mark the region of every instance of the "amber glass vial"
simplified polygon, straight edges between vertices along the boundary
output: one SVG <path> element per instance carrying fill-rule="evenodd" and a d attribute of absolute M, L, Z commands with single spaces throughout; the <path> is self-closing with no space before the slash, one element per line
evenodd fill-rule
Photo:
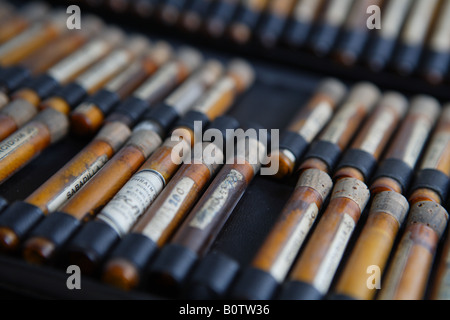
<path fill-rule="evenodd" d="M 368 219 L 341 274 L 336 286 L 333 290 L 333 298 L 360 299 L 364 300 L 373 299 L 377 292 L 373 285 L 367 285 L 367 271 L 369 267 L 376 266 L 382 274 L 384 270 L 398 232 L 402 226 L 410 205 L 406 199 L 401 193 L 404 188 L 398 180 L 405 181 L 410 179 L 411 170 L 398 170 L 401 174 L 397 173 L 397 177 L 384 170 L 377 173 L 372 186 L 378 186 L 372 189 L 374 200 L 368 214 Z M 414 145 L 416 150 L 406 148 L 394 158 L 390 158 L 389 151 L 386 155 L 391 163 L 403 163 L 400 159 L 407 159 L 414 166 L 420 155 L 431 129 L 438 114 L 438 105 L 434 103 L 425 106 L 420 100 L 413 100 L 408 114 L 388 150 L 400 150 L 405 145 Z M 436 160 L 436 152 L 441 155 L 444 145 L 431 142 L 432 148 L 425 155 L 424 160 L 426 164 L 431 156 Z M 448 125 L 448 117 L 447 120 L 442 120 L 438 132 L 442 132 L 443 128 Z M 418 130 L 425 130 L 419 135 L 410 133 Z M 425 126 L 422 122 L 425 117 Z M 420 185 L 416 184 L 419 190 Z M 388 175 L 382 174 L 383 171 Z"/>
<path fill-rule="evenodd" d="M 347 89 L 340 81 L 333 79 L 325 79 L 319 86 L 307 104 L 298 113 L 280 138 L 280 148 L 269 156 L 276 158 L 279 164 L 279 169 L 275 177 L 280 179 L 291 176 L 298 165 L 305 151 L 308 146 L 328 123 L 347 93 Z"/>
<path fill-rule="evenodd" d="M 151 263 L 149 271 L 149 279 L 151 288 L 158 291 L 166 292 L 171 295 L 178 295 L 186 281 L 186 277 L 192 269 L 197 260 L 206 255 L 210 247 L 249 185 L 259 170 L 266 154 L 266 141 L 256 136 L 243 136 L 237 143 L 246 143 L 246 148 L 237 147 L 235 157 L 229 159 L 216 176 L 192 210 L 187 216 L 168 244 L 164 246 L 155 261 Z"/>
<path fill-rule="evenodd" d="M 430 201 L 419 202 L 411 206 L 411 211 L 409 215 L 408 222 L 394 256 L 381 285 L 381 290 L 377 298 L 379 300 L 420 300 L 424 299 L 425 292 L 435 255 L 437 246 L 446 228 L 448 220 L 448 212 L 440 205 Z"/>
<path fill-rule="evenodd" d="M 108 30 L 102 34 L 101 38 L 93 40 L 61 61 L 51 68 L 46 73 L 31 80 L 28 85 L 11 95 L 12 102 L 0 110 L 0 125 L 3 129 L 1 130 L 2 135 L 9 135 L 23 125 L 37 114 L 41 100 L 51 94 L 59 85 L 63 85 L 74 79 L 81 73 L 107 54 L 111 50 L 115 42 L 120 41 L 121 37 L 120 33 L 112 30 Z M 60 103 L 65 107 L 66 103 Z"/>
<path fill-rule="evenodd" d="M 183 159 L 188 156 L 195 140 L 193 122 L 197 119 L 211 121 L 226 112 L 231 106 L 236 95 L 246 89 L 252 82 L 253 77 L 249 66 L 241 60 L 234 60 L 231 64 L 227 73 L 193 105 L 190 111 L 176 124 L 171 136 L 167 138 L 164 142 L 145 162 L 127 183 L 103 209 L 94 221 L 86 226 L 71 242 L 68 250 L 75 258 L 84 256 L 83 260 L 89 261 L 93 267 L 97 267 L 106 253 L 106 249 L 110 248 L 118 237 L 127 233 L 136 221 L 156 198 L 182 164 Z M 97 229 L 101 229 L 108 237 L 98 234 Z M 86 240 L 88 234 L 91 240 L 89 244 Z M 181 140 L 173 139 L 174 136 L 183 138 Z"/>

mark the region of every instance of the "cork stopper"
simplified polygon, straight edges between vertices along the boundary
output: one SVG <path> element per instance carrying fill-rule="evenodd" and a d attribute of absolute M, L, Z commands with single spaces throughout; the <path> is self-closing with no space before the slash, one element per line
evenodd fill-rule
<path fill-rule="evenodd" d="M 370 198 L 370 192 L 366 184 L 361 181 L 357 179 L 351 178 L 343 178 L 337 182 L 333 190 L 332 196 L 331 200 L 338 198 L 347 198 L 355 202 L 360 208 L 360 212 L 364 211 L 366 205 Z"/>
<path fill-rule="evenodd" d="M 44 18 L 48 13 L 50 9 L 48 5 L 43 2 L 32 2 L 28 4 L 27 4 L 21 9 L 21 13 L 29 22 L 33 23 Z"/>
<path fill-rule="evenodd" d="M 98 37 L 101 39 L 103 39 L 109 43 L 113 46 L 117 46 L 125 40 L 125 34 L 120 28 L 113 26 L 108 26 L 107 28 L 103 29 L 101 33 Z"/>
<path fill-rule="evenodd" d="M 156 132 L 148 130 L 139 130 L 134 132 L 129 140 L 128 139 L 127 145 L 133 145 L 140 149 L 143 154 L 144 154 L 145 158 L 149 157 L 153 152 L 162 142 L 161 138 Z"/>
<path fill-rule="evenodd" d="M 332 78 L 327 78 L 320 83 L 316 91 L 316 94 L 321 94 L 325 95 L 331 99 L 335 104 L 339 104 L 347 93 L 347 89 L 345 85 L 340 81 L 336 79 Z"/>
<path fill-rule="evenodd" d="M 222 74 L 224 69 L 223 65 L 218 60 L 212 59 L 208 59 L 210 60 L 207 60 L 202 68 L 201 73 L 202 78 L 205 83 L 209 86 L 216 82 Z"/>
<path fill-rule="evenodd" d="M 203 61 L 203 57 L 201 53 L 197 50 L 191 47 L 190 47 L 185 46 L 180 48 L 177 52 L 177 60 L 178 60 L 191 72 L 199 67 L 200 65 Z"/>
<path fill-rule="evenodd" d="M 446 228 L 449 216 L 446 210 L 440 205 L 434 202 L 428 201 L 425 201 L 414 204 L 411 208 L 410 215 L 408 221 L 408 225 L 418 224 L 422 224 L 426 225 L 431 228 L 435 231 L 439 238 L 441 238 Z"/>
<path fill-rule="evenodd" d="M 1 112 L 2 114 L 12 118 L 15 123 L 17 127 L 21 127 L 36 115 L 38 111 L 36 107 L 26 100 L 24 99 L 15 99 L 4 107 Z"/>
<path fill-rule="evenodd" d="M 105 25 L 103 21 L 98 17 L 94 15 L 90 14 L 87 14 L 82 16 L 81 29 L 79 30 L 84 36 L 89 37 L 94 37 L 98 35 L 103 29 Z"/>
<path fill-rule="evenodd" d="M 128 126 L 120 122 L 111 122 L 104 126 L 99 132 L 96 137 L 96 139 L 104 141 L 110 145 L 116 153 L 131 135 L 131 131 Z"/>
<path fill-rule="evenodd" d="M 437 119 L 441 110 L 439 102 L 434 98 L 430 96 L 424 95 L 418 95 L 413 97 L 411 101 L 410 114 L 417 115 L 421 117 L 428 118 L 430 122 L 434 123 Z"/>
<path fill-rule="evenodd" d="M 233 59 L 228 65 L 228 74 L 232 75 L 233 77 L 237 79 L 238 83 L 238 91 L 242 92 L 246 90 L 253 84 L 255 77 L 255 73 L 253 68 L 247 61 L 240 59 Z"/>
<path fill-rule="evenodd" d="M 403 95 L 397 92 L 389 91 L 391 92 L 388 92 L 384 93 L 380 100 L 379 105 L 384 106 L 386 106 L 393 110 L 400 118 L 403 118 L 406 113 L 408 109 L 408 102 L 407 98 Z"/>
<path fill-rule="evenodd" d="M 379 99 L 381 95 L 380 90 L 374 85 L 370 83 L 366 82 L 362 82 L 357 84 L 352 88 L 350 93 L 348 99 L 347 98 L 348 103 L 356 103 L 362 105 L 366 108 L 368 112 L 374 107 L 376 103 Z"/>
<path fill-rule="evenodd" d="M 406 198 L 402 194 L 395 192 L 389 191 L 379 193 L 375 196 L 370 209 L 370 214 L 380 213 L 384 213 L 388 214 L 392 216 L 396 219 L 400 227 L 404 221 L 409 210 L 409 204 Z"/>
<path fill-rule="evenodd" d="M 163 41 L 157 41 L 151 48 L 148 54 L 148 56 L 155 64 L 159 66 L 164 64 L 171 59 L 171 58 L 173 54 L 173 50 L 172 48 L 167 42 Z"/>
<path fill-rule="evenodd" d="M 137 56 L 141 54 L 144 50 L 150 46 L 150 42 L 145 36 L 137 34 L 132 34 L 134 35 L 129 36 L 124 44 L 124 48 L 127 48 L 133 55 Z"/>
<path fill-rule="evenodd" d="M 323 201 L 327 198 L 333 186 L 333 183 L 331 178 L 328 174 L 323 171 L 316 169 L 308 169 L 302 173 L 296 187 L 309 187 L 313 189 L 318 192 L 321 196 Z"/>
<path fill-rule="evenodd" d="M 50 132 L 51 138 L 52 143 L 56 142 L 65 137 L 69 130 L 69 122 L 68 117 L 64 114 L 51 108 L 47 108 L 39 113 L 34 119 L 33 122 L 41 122 L 47 127 Z"/>

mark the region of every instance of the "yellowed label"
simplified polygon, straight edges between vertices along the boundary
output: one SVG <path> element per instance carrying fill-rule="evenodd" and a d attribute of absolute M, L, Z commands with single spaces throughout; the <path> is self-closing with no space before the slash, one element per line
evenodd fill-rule
<path fill-rule="evenodd" d="M 108 160 L 108 157 L 105 155 L 100 157 L 87 169 L 79 175 L 79 178 L 74 181 L 68 186 L 59 192 L 47 205 L 49 212 L 55 211 L 76 194 L 105 164 Z"/>
<path fill-rule="evenodd" d="M 178 72 L 178 64 L 175 62 L 170 62 L 138 88 L 134 94 L 134 96 L 143 100 L 147 100 L 153 96 L 159 96 L 161 92 L 165 91 L 168 86 L 173 83 L 176 83 Z"/>
<path fill-rule="evenodd" d="M 355 223 L 351 216 L 347 214 L 344 214 L 327 252 L 319 267 L 313 282 L 314 287 L 323 294 L 326 294 L 330 286 L 332 281 L 343 255 L 349 240 L 355 227 Z"/>
<path fill-rule="evenodd" d="M 395 296 L 397 289 L 398 285 L 400 281 L 408 260 L 409 254 L 414 244 L 410 237 L 412 233 L 408 232 L 409 233 L 405 234 L 397 250 L 394 258 L 388 271 L 386 281 L 383 282 L 382 286 L 382 290 L 379 297 L 380 300 L 391 300 Z"/>
<path fill-rule="evenodd" d="M 284 280 L 306 237 L 315 221 L 318 214 L 319 210 L 316 204 L 312 203 L 306 210 L 302 216 L 300 222 L 290 236 L 289 240 L 287 241 L 279 255 L 277 257 L 270 270 L 270 272 L 275 279 L 280 283 Z"/>
<path fill-rule="evenodd" d="M 342 107 L 340 111 L 339 111 L 325 130 L 324 134 L 322 135 L 321 140 L 330 142 L 334 144 L 338 143 L 347 128 L 348 124 L 351 120 L 351 119 L 356 113 L 358 109 L 358 105 L 353 103 L 349 103 Z"/>
<path fill-rule="evenodd" d="M 421 169 L 436 169 L 442 156 L 449 147 L 450 141 L 450 133 L 446 132 L 442 132 L 434 136 L 430 144 L 427 148 L 426 154 L 422 163 Z"/>
<path fill-rule="evenodd" d="M 0 57 L 11 52 L 32 39 L 37 36 L 42 32 L 44 25 L 43 23 L 38 23 L 29 29 L 28 29 L 17 36 L 13 38 L 9 41 L 0 46 Z"/>
<path fill-rule="evenodd" d="M 359 0 L 330 0 L 325 12 L 324 19 L 329 25 L 338 27 L 341 26 L 344 22 L 349 12 L 351 7 L 355 1 L 361 1 Z"/>
<path fill-rule="evenodd" d="M 417 0 L 407 20 L 406 25 L 403 31 L 402 38 L 403 42 L 407 45 L 416 46 L 421 45 L 425 38 L 435 9 L 438 4 L 439 0 Z"/>
<path fill-rule="evenodd" d="M 100 83 L 105 79 L 112 76 L 123 68 L 125 68 L 126 64 L 130 62 L 132 56 L 125 50 L 119 50 L 112 53 L 107 57 L 100 62 L 95 65 L 86 72 L 79 77 L 76 81 L 84 88 L 88 90 L 96 86 Z"/>
<path fill-rule="evenodd" d="M 67 79 L 71 77 L 80 70 L 82 70 L 97 60 L 109 49 L 109 45 L 104 41 L 95 41 L 89 43 L 83 47 L 75 53 L 69 56 L 53 67 L 48 71 L 49 75 L 59 82 L 66 82 Z"/>
<path fill-rule="evenodd" d="M 382 36 L 389 39 L 396 39 L 400 32 L 406 16 L 412 3 L 412 0 L 396 0 L 394 1 L 389 1 L 386 8 L 383 10 L 382 27 L 379 31 Z"/>
<path fill-rule="evenodd" d="M 410 168 L 414 168 L 423 149 L 425 143 L 428 138 L 429 133 L 431 129 L 430 123 L 425 119 L 421 119 L 416 122 L 414 127 L 411 133 L 407 144 L 405 147 L 404 152 L 403 161 L 408 164 Z"/>
<path fill-rule="evenodd" d="M 323 128 L 330 119 L 333 113 L 333 110 L 329 103 L 325 102 L 322 102 L 312 111 L 304 125 L 298 132 L 302 137 L 310 144 L 317 135 Z"/>
<path fill-rule="evenodd" d="M 191 191 L 192 187 L 195 185 L 195 181 L 187 177 L 183 177 L 175 186 L 172 191 L 167 197 L 163 203 L 158 209 L 155 215 L 152 219 L 142 231 L 142 235 L 143 234 L 151 239 L 155 242 L 158 242 L 160 237 L 170 224 L 175 217 L 184 202 Z"/>
<path fill-rule="evenodd" d="M 165 183 L 160 174 L 152 170 L 144 170 L 135 174 L 103 209 L 97 218 L 100 219 L 108 224 L 117 231 L 120 236 L 128 232 L 140 216 L 141 216 L 163 189 Z"/>
<path fill-rule="evenodd" d="M 209 198 L 195 215 L 193 219 L 189 224 L 190 227 L 201 229 L 205 229 L 211 222 L 214 218 L 220 211 L 227 202 L 229 197 L 230 192 L 234 190 L 237 186 L 240 181 L 244 180 L 244 176 L 239 172 L 233 169 L 228 174 L 224 180 L 218 185 Z"/>
<path fill-rule="evenodd" d="M 196 111 L 201 112 L 207 114 L 211 107 L 216 105 L 227 93 L 234 92 L 235 88 L 235 82 L 231 78 L 227 77 L 220 80 L 216 86 L 215 86 L 205 94 L 199 103 L 196 104 L 193 109 Z"/>
<path fill-rule="evenodd" d="M 35 127 L 31 126 L 28 126 L 10 136 L 4 140 L 0 144 L 0 160 L 2 160 L 11 154 L 21 146 L 37 135 L 39 130 Z"/>
<path fill-rule="evenodd" d="M 370 154 L 374 154 L 382 141 L 385 135 L 387 130 L 393 125 L 395 118 L 391 110 L 386 110 L 386 112 L 382 113 L 378 119 L 374 122 L 365 139 L 361 145 L 360 149 Z"/>

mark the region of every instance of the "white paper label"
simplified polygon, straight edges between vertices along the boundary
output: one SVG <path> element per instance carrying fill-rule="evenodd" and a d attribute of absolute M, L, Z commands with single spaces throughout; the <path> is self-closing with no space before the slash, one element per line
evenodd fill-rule
<path fill-rule="evenodd" d="M 129 231 L 137 220 L 145 211 L 159 194 L 165 185 L 163 179 L 158 172 L 148 170 L 138 172 L 132 177 L 103 209 L 97 217 L 107 223 L 117 231 L 120 236 L 122 236 Z"/>
<path fill-rule="evenodd" d="M 22 145 L 29 141 L 32 138 L 38 134 L 38 128 L 30 126 L 32 127 L 26 127 L 7 138 L 0 143 L 0 160 L 2 160 L 13 152 Z"/>
<path fill-rule="evenodd" d="M 237 186 L 240 181 L 244 180 L 244 176 L 239 172 L 233 169 L 229 172 L 227 176 L 216 188 L 209 198 L 200 209 L 196 214 L 192 221 L 189 224 L 189 226 L 200 229 L 206 228 L 220 211 L 228 199 L 230 191 L 233 191 Z"/>
<path fill-rule="evenodd" d="M 91 64 L 103 55 L 107 51 L 109 47 L 107 43 L 103 41 L 97 41 L 89 43 L 80 50 L 64 59 L 49 70 L 48 74 L 58 81 L 64 83 L 69 78 L 73 76 L 77 71 L 85 68 Z"/>
<path fill-rule="evenodd" d="M 327 141 L 334 144 L 338 143 L 339 139 L 340 139 L 347 128 L 348 124 L 350 120 L 355 114 L 359 106 L 355 104 L 347 104 L 341 109 L 335 117 L 334 117 L 324 133 L 321 138 L 322 141 Z"/>
<path fill-rule="evenodd" d="M 131 59 L 131 55 L 125 50 L 119 50 L 112 53 L 102 61 L 95 65 L 77 79 L 77 83 L 78 83 L 84 88 L 88 90 L 94 87 L 106 78 L 113 75 L 125 66 Z"/>
<path fill-rule="evenodd" d="M 209 91 L 203 97 L 199 103 L 195 105 L 194 110 L 204 113 L 207 113 L 211 106 L 216 104 L 223 96 L 227 92 L 231 92 L 235 90 L 235 83 L 232 78 L 226 77 L 221 80 Z"/>
<path fill-rule="evenodd" d="M 178 71 L 178 66 L 176 62 L 172 62 L 165 66 L 153 76 L 147 80 L 144 84 L 139 87 L 134 94 L 134 96 L 143 100 L 147 100 L 154 95 L 159 96 L 160 92 L 164 91 L 166 87 L 172 83 L 175 83 L 177 77 Z"/>
<path fill-rule="evenodd" d="M 436 169 L 438 165 L 439 161 L 449 146 L 450 140 L 450 133 L 446 132 L 442 132 L 433 137 L 431 143 L 427 149 L 427 151 L 423 161 L 421 169 Z"/>
<path fill-rule="evenodd" d="M 409 231 L 404 237 L 400 244 L 393 261 L 392 260 L 391 266 L 388 272 L 387 278 L 385 282 L 385 286 L 381 291 L 379 299 L 382 300 L 392 300 L 395 294 L 400 280 L 408 260 L 409 254 L 414 244 L 410 237 L 411 233 Z"/>
<path fill-rule="evenodd" d="M 361 150 L 373 155 L 376 151 L 380 144 L 386 132 L 394 122 L 394 117 L 390 110 L 382 113 L 378 119 L 374 122 L 371 128 L 368 132 L 365 139 L 362 143 L 360 148 Z"/>
<path fill-rule="evenodd" d="M 414 168 L 417 161 L 420 155 L 425 143 L 428 138 L 429 133 L 430 129 L 430 123 L 423 119 L 419 119 L 421 120 L 417 121 L 410 135 L 408 143 L 405 147 L 404 158 L 403 156 L 403 161 L 408 164 L 410 168 Z"/>
<path fill-rule="evenodd" d="M 275 279 L 280 283 L 285 279 L 286 275 L 290 268 L 311 228 L 315 221 L 318 214 L 319 210 L 316 204 L 312 203 L 306 210 L 303 215 L 298 225 L 292 233 L 289 240 L 287 241 L 282 250 L 276 259 L 275 263 L 272 266 L 270 272 Z"/>
<path fill-rule="evenodd" d="M 326 294 L 330 287 L 331 283 L 345 250 L 349 240 L 355 227 L 355 223 L 351 216 L 347 214 L 344 214 L 327 252 L 316 274 L 313 284 L 315 288 L 323 294 Z"/>
<path fill-rule="evenodd" d="M 329 104 L 330 103 L 322 102 L 312 111 L 304 125 L 298 132 L 302 137 L 310 144 L 317 135 L 323 128 L 329 120 L 333 114 L 333 110 Z"/>
<path fill-rule="evenodd" d="M 179 181 L 163 203 L 157 211 L 155 215 L 152 219 L 143 230 L 142 233 L 143 234 L 151 239 L 155 242 L 157 242 L 164 231 L 165 231 L 180 209 L 183 203 L 186 199 L 195 183 L 191 178 L 185 177 Z"/>
<path fill-rule="evenodd" d="M 39 23 L 34 26 L 8 41 L 1 46 L 0 47 L 0 56 L 2 56 L 11 52 L 11 51 L 16 49 L 27 42 L 31 39 L 39 35 L 42 31 L 44 26 L 43 23 Z"/>
<path fill-rule="evenodd" d="M 59 193 L 50 201 L 47 205 L 49 212 L 55 211 L 67 201 L 80 190 L 105 164 L 108 160 L 108 157 L 105 155 L 97 159 L 89 168 L 79 175 L 79 178 L 77 179 Z"/>

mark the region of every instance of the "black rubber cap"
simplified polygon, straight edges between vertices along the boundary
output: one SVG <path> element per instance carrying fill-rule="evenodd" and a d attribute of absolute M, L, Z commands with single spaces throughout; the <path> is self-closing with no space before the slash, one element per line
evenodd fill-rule
<path fill-rule="evenodd" d="M 187 283 L 185 290 L 185 297 L 188 299 L 204 300 L 221 299 L 225 298 L 229 289 L 239 270 L 239 263 L 224 254 L 218 252 L 214 252 L 209 254 L 196 265 Z"/>
<path fill-rule="evenodd" d="M 413 169 L 409 167 L 406 163 L 398 159 L 385 159 L 378 168 L 372 180 L 373 181 L 379 178 L 386 177 L 396 180 L 402 188 L 402 192 L 407 192 L 413 173 Z"/>
<path fill-rule="evenodd" d="M 111 114 L 120 114 L 124 115 L 129 118 L 131 127 L 135 125 L 138 120 L 139 120 L 149 107 L 149 104 L 145 101 L 141 99 L 131 96 L 121 103 L 113 110 Z"/>
<path fill-rule="evenodd" d="M 132 263 L 138 270 L 142 272 L 148 264 L 151 258 L 155 255 L 158 250 L 156 243 L 149 238 L 141 234 L 134 233 L 130 233 L 125 236 L 118 244 L 110 254 L 109 259 L 119 258 L 124 259 Z"/>
<path fill-rule="evenodd" d="M 180 294 L 189 274 L 197 261 L 198 257 L 196 253 L 185 247 L 175 244 L 169 244 L 162 248 L 160 252 L 154 261 L 150 266 L 148 274 L 149 280 L 149 284 L 153 289 L 167 294 L 172 296 L 176 296 Z"/>
<path fill-rule="evenodd" d="M 310 23 L 305 22 L 303 21 L 295 20 L 293 21 L 292 21 L 287 29 L 285 40 L 290 46 L 296 47 L 300 47 L 304 45 L 307 41 L 309 35 L 312 28 L 312 24 Z"/>
<path fill-rule="evenodd" d="M 323 300 L 325 296 L 310 284 L 299 281 L 290 281 L 285 283 L 282 288 L 280 293 L 277 298 L 279 300 Z"/>
<path fill-rule="evenodd" d="M 284 131 L 281 136 L 280 138 L 279 149 L 281 150 L 285 149 L 290 151 L 295 157 L 297 162 L 299 162 L 309 145 L 307 141 L 300 135 L 294 132 L 286 131 Z"/>
<path fill-rule="evenodd" d="M 259 37 L 265 46 L 273 46 L 277 44 L 281 35 L 286 24 L 286 19 L 283 17 L 275 15 L 269 15 L 264 22 L 263 26 L 259 34 Z"/>
<path fill-rule="evenodd" d="M 411 46 L 402 44 L 399 47 L 398 51 L 395 55 L 395 58 L 393 63 L 398 72 L 404 75 L 412 74 L 416 69 L 419 63 L 422 52 L 422 47 Z"/>
<path fill-rule="evenodd" d="M 377 37 L 371 41 L 371 45 L 368 50 L 366 59 L 369 64 L 374 71 L 379 71 L 385 68 L 391 60 L 392 58 L 396 43 L 395 39 L 389 39 Z"/>
<path fill-rule="evenodd" d="M 206 127 L 207 127 L 210 121 L 206 115 L 200 112 L 196 111 L 190 111 L 183 116 L 183 117 L 178 120 L 174 126 L 175 127 L 186 127 L 192 130 L 196 129 L 195 128 L 195 122 L 201 122 L 201 124 L 204 131 Z"/>
<path fill-rule="evenodd" d="M 204 18 L 206 15 L 210 6 L 210 1 L 206 0 L 193 0 L 189 9 L 199 14 L 200 16 Z"/>
<path fill-rule="evenodd" d="M 76 264 L 80 263 L 79 266 L 83 273 L 88 274 L 92 274 L 98 270 L 98 268 L 113 247 L 115 243 L 119 240 L 119 236 L 115 230 L 105 223 L 98 221 L 90 221 L 82 228 L 68 244 L 64 252 L 67 262 Z M 77 260 L 81 257 L 81 260 Z"/>
<path fill-rule="evenodd" d="M 59 90 L 60 90 L 60 85 L 54 78 L 47 74 L 42 74 L 30 80 L 27 86 L 30 89 L 36 92 L 37 95 L 42 99 L 44 99 L 48 97 L 55 92 Z"/>
<path fill-rule="evenodd" d="M 214 129 L 220 131 L 222 138 L 223 139 L 219 142 L 214 141 L 219 147 L 223 146 L 223 151 L 226 152 L 228 146 L 232 146 L 230 145 L 235 142 L 233 141 L 234 135 L 234 131 L 240 127 L 240 124 L 238 120 L 230 116 L 222 116 L 217 118 L 212 122 L 208 126 L 206 131 L 210 129 Z"/>
<path fill-rule="evenodd" d="M 172 107 L 163 102 L 152 108 L 145 113 L 140 121 L 150 120 L 157 123 L 163 129 L 165 133 L 171 129 L 179 118 L 179 115 L 175 108 Z"/>
<path fill-rule="evenodd" d="M 227 1 L 220 1 L 215 5 L 212 16 L 210 17 L 219 17 L 223 22 L 227 24 L 232 18 L 234 14 L 237 7 L 237 1 L 236 3 Z"/>
<path fill-rule="evenodd" d="M 447 74 L 449 69 L 450 61 L 450 54 L 447 52 L 429 51 L 424 61 L 424 73 L 429 76 L 437 75 L 443 79 Z"/>
<path fill-rule="evenodd" d="M 350 149 L 345 152 L 336 169 L 337 170 L 346 167 L 351 167 L 359 170 L 363 174 L 365 181 L 369 181 L 377 164 L 377 162 L 373 155 L 365 151 L 357 149 Z"/>
<path fill-rule="evenodd" d="M 432 190 L 437 193 L 440 197 L 444 204 L 446 200 L 448 195 L 450 181 L 449 177 L 440 171 L 433 169 L 425 169 L 419 171 L 416 176 L 414 180 L 411 188 L 410 193 L 414 192 L 415 190 L 424 188 Z"/>
<path fill-rule="evenodd" d="M 8 204 L 8 201 L 4 198 L 0 196 L 0 213 L 7 208 Z"/>
<path fill-rule="evenodd" d="M 368 38 L 368 32 L 357 31 L 353 30 L 345 30 L 340 40 L 339 41 L 337 51 L 350 55 L 354 57 L 355 62 L 360 58 Z"/>
<path fill-rule="evenodd" d="M 61 98 L 72 108 L 76 107 L 79 103 L 81 103 L 83 99 L 87 97 L 87 93 L 85 89 L 80 85 L 74 82 L 72 82 L 67 85 L 56 91 L 53 95 Z"/>
<path fill-rule="evenodd" d="M 80 221 L 72 216 L 62 212 L 53 212 L 39 223 L 32 231 L 29 237 L 40 237 L 45 238 L 51 241 L 55 246 L 57 250 L 62 247 L 76 231 L 80 226 Z"/>
<path fill-rule="evenodd" d="M 310 147 L 304 158 L 304 160 L 311 158 L 316 158 L 320 159 L 326 163 L 331 173 L 333 171 L 339 160 L 342 152 L 338 145 L 330 142 L 324 141 L 315 141 Z"/>
<path fill-rule="evenodd" d="M 6 87 L 10 92 L 14 91 L 20 87 L 29 79 L 31 75 L 30 71 L 26 68 L 22 66 L 13 66 L 13 67 L 6 68 L 4 72 L 0 73 L 0 85 Z"/>
<path fill-rule="evenodd" d="M 325 300 L 333 300 L 350 301 L 356 301 L 359 299 L 356 299 L 347 295 L 343 294 L 336 293 L 332 293 L 332 294 L 326 296 Z"/>
<path fill-rule="evenodd" d="M 328 54 L 334 46 L 334 45 L 337 40 L 339 33 L 339 29 L 334 26 L 327 24 L 323 24 L 318 26 L 312 34 L 309 42 L 309 46 L 313 49 L 315 53 L 321 56 Z"/>
<path fill-rule="evenodd" d="M 16 234 L 19 239 L 23 238 L 31 229 L 33 227 L 44 217 L 44 213 L 37 207 L 22 201 L 18 201 L 11 204 L 0 216 L 0 227 L 5 227 L 10 229 Z"/>
<path fill-rule="evenodd" d="M 91 96 L 86 99 L 85 102 L 87 103 L 91 103 L 97 106 L 99 109 L 103 114 L 104 115 L 108 115 L 113 109 L 120 101 L 120 98 L 118 94 L 114 92 L 105 89 L 101 89 Z"/>
<path fill-rule="evenodd" d="M 246 6 L 242 6 L 239 11 L 237 19 L 235 19 L 235 21 L 243 24 L 252 29 L 256 26 L 260 17 L 259 13 L 255 11 L 250 9 Z"/>
<path fill-rule="evenodd" d="M 252 267 L 247 267 L 239 276 L 231 291 L 230 295 L 232 299 L 243 300 L 269 300 L 273 298 L 279 286 L 279 284 L 275 278 L 270 274 L 262 270 Z"/>

